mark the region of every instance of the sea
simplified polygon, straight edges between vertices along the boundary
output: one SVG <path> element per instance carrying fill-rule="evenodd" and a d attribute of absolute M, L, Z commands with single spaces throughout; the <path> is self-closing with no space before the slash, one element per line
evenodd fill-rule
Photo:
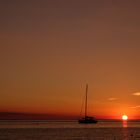
<path fill-rule="evenodd" d="M 59 121 L 54 120 L 56 121 L 34 120 L 13 120 L 15 121 L 11 120 L 6 121 L 1 119 L 0 124 L 0 140 L 140 140 L 140 122 L 139 120 L 131 121 L 125 121 L 105 120 L 101 120 L 96 124 L 79 124 L 77 121 L 73 120 L 66 120 L 68 121 L 63 120 Z"/>

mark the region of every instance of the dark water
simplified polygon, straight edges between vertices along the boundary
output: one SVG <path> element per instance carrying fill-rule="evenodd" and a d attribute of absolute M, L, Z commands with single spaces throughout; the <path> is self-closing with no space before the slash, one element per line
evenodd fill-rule
<path fill-rule="evenodd" d="M 0 121 L 0 140 L 140 140 L 140 121 L 131 122 L 107 121 L 99 121 L 99 123 L 95 124 L 90 124 L 86 125 L 82 124 L 79 124 L 75 121 Z"/>

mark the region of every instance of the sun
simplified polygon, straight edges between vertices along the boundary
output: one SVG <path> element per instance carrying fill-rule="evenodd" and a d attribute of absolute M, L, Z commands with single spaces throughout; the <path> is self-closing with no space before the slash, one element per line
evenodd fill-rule
<path fill-rule="evenodd" d="M 128 116 L 126 115 L 122 115 L 122 120 L 128 120 Z"/>

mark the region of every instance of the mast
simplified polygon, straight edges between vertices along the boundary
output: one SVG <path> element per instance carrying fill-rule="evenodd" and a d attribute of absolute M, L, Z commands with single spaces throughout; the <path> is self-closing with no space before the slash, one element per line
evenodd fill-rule
<path fill-rule="evenodd" d="M 88 84 L 86 84 L 86 93 L 85 106 L 85 119 L 87 115 L 87 98 L 88 88 Z"/>

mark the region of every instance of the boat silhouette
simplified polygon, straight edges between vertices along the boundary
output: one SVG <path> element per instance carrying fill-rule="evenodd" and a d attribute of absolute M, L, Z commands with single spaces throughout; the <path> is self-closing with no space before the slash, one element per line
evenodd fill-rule
<path fill-rule="evenodd" d="M 94 117 L 88 116 L 87 113 L 87 98 L 88 90 L 88 86 L 86 83 L 86 91 L 85 104 L 85 113 L 84 117 L 79 119 L 78 122 L 82 124 L 88 124 L 97 123 L 98 122 L 96 118 Z"/>

